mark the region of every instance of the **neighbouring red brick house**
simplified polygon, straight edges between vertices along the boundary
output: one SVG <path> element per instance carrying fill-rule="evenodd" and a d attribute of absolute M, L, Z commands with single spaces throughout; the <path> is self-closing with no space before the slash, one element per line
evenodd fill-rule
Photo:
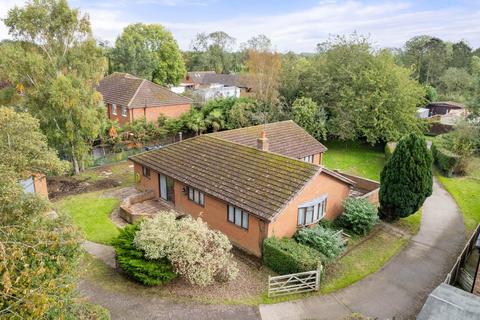
<path fill-rule="evenodd" d="M 117 120 L 120 125 L 131 122 L 136 119 L 144 118 L 148 121 L 156 121 L 161 114 L 167 117 L 178 117 L 191 108 L 191 99 L 177 94 L 168 89 L 147 80 L 136 77 L 127 73 L 119 73 L 115 72 L 101 80 L 97 89 L 102 94 L 104 102 L 107 107 L 107 114 L 109 119 L 113 120 Z"/>
<path fill-rule="evenodd" d="M 265 130 L 255 139 L 255 145 L 251 146 L 250 130 L 257 132 L 258 128 L 254 127 L 244 131 L 248 137 L 242 142 L 238 142 L 240 129 L 227 138 L 221 134 L 212 134 L 199 136 L 169 145 L 163 148 L 130 157 L 133 162 L 139 189 L 153 191 L 156 197 L 162 199 L 178 211 L 196 217 L 200 217 L 212 227 L 227 235 L 233 244 L 251 254 L 261 257 L 263 240 L 268 237 L 290 237 L 301 227 L 313 225 L 322 219 L 333 219 L 343 212 L 342 201 L 350 195 L 355 182 L 338 173 L 329 170 L 317 164 L 296 159 L 308 155 L 321 154 L 325 149 L 316 144 L 311 151 L 294 151 L 294 158 L 279 153 L 283 152 L 290 154 L 291 148 L 281 148 L 282 142 L 294 149 L 299 147 L 295 145 L 295 141 L 301 145 L 305 141 L 294 135 L 289 138 L 281 135 L 277 138 L 273 133 L 281 126 L 289 127 L 293 132 L 297 130 L 293 122 L 284 122 L 277 124 L 267 125 Z M 318 162 L 322 158 L 317 156 Z"/>

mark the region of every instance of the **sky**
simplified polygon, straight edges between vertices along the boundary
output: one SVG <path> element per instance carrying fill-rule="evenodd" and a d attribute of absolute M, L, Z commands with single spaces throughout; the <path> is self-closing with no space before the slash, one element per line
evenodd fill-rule
<path fill-rule="evenodd" d="M 375 47 L 400 47 L 413 36 L 426 34 L 450 41 L 466 40 L 473 48 L 480 47 L 480 0 L 461 0 L 457 1 L 433 0 L 363 1 L 359 0 L 343 1 L 327 0 L 323 1 L 303 0 L 228 0 L 104 0 L 100 1 L 86 0 L 69 0 L 71 7 L 79 8 L 90 16 L 94 37 L 113 43 L 124 27 L 131 23 L 140 22 L 161 24 L 171 31 L 183 50 L 189 49 L 192 40 L 197 33 L 203 32 L 224 31 L 235 38 L 237 46 L 256 35 L 264 34 L 270 38 L 277 51 L 314 52 L 316 44 L 324 41 L 337 34 L 347 35 L 355 32 L 368 37 Z M 22 4 L 26 1 L 14 0 L 0 0 L 0 17 L 4 18 L 11 7 Z M 9 38 L 8 31 L 2 23 L 0 27 L 0 39 Z"/>

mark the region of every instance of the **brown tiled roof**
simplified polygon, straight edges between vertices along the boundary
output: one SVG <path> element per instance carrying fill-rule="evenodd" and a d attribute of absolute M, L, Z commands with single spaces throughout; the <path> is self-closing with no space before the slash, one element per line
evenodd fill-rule
<path fill-rule="evenodd" d="M 203 135 L 173 144 L 157 150 L 147 152 L 130 157 L 132 161 L 142 164 L 204 192 L 241 208 L 248 212 L 267 220 L 272 220 L 303 187 L 310 180 L 323 170 L 320 166 L 268 152 L 262 151 L 208 135 Z"/>
<path fill-rule="evenodd" d="M 266 131 L 267 138 L 269 139 L 269 151 L 290 157 L 300 159 L 307 156 L 326 151 L 327 148 L 306 132 L 306 131 L 291 120 L 278 122 L 263 125 L 253 126 L 249 127 L 212 133 L 213 136 L 252 147 L 257 147 L 257 140 L 262 130 Z"/>
<path fill-rule="evenodd" d="M 168 89 L 147 80 L 136 77 L 126 73 L 119 73 L 115 72 L 101 80 L 97 89 L 102 94 L 103 98 L 106 103 L 115 104 L 122 106 L 126 106 L 129 108 L 141 108 L 145 107 L 190 104 L 192 99 L 176 94 Z"/>
<path fill-rule="evenodd" d="M 204 84 L 210 84 L 217 83 L 222 84 L 226 86 L 235 86 L 243 88 L 250 88 L 251 86 L 248 79 L 248 75 L 232 74 L 218 74 L 213 71 L 205 71 L 197 72 L 188 72 L 188 76 L 191 81 L 195 83 L 203 85 Z"/>
<path fill-rule="evenodd" d="M 463 104 L 451 101 L 435 101 L 437 102 L 432 102 L 427 105 L 427 107 L 445 107 L 457 109 L 463 109 L 466 107 Z"/>

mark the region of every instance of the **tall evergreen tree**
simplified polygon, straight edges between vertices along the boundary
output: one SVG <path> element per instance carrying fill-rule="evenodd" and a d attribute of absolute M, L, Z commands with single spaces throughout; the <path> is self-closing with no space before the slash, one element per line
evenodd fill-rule
<path fill-rule="evenodd" d="M 380 201 L 380 217 L 386 220 L 395 220 L 401 217 L 406 217 L 416 212 L 423 204 L 426 198 L 432 194 L 432 156 L 429 150 L 427 149 L 425 140 L 420 136 L 412 133 L 400 140 L 392 156 L 384 168 L 381 174 Z"/>

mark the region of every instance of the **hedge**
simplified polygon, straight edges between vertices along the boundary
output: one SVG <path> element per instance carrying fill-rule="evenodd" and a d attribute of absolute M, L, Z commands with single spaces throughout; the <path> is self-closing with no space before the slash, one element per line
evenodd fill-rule
<path fill-rule="evenodd" d="M 111 242 L 115 249 L 117 261 L 123 272 L 133 279 L 142 283 L 142 284 L 151 286 L 163 284 L 177 277 L 170 262 L 166 259 L 151 260 L 144 258 L 144 252 L 136 248 L 133 243 L 135 235 L 139 228 L 138 224 L 128 225 L 121 230 L 119 236 Z"/>
<path fill-rule="evenodd" d="M 321 254 L 317 251 L 307 246 L 297 243 L 295 240 L 286 238 L 279 239 L 274 237 L 264 239 L 263 246 L 263 256 L 264 264 L 279 274 L 288 274 L 316 270 L 321 260 Z"/>
<path fill-rule="evenodd" d="M 450 176 L 455 173 L 461 161 L 461 157 L 439 145 L 436 143 L 432 143 L 431 149 L 435 164 L 445 176 Z"/>

